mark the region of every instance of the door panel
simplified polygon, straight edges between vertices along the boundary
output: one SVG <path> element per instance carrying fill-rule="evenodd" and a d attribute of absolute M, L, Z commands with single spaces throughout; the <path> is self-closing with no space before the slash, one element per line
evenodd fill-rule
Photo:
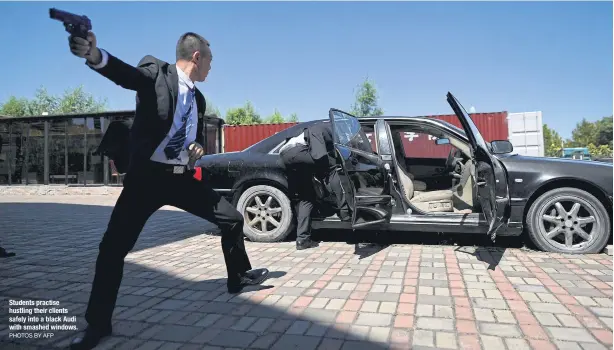
<path fill-rule="evenodd" d="M 331 109 L 329 114 L 333 131 L 333 135 L 338 162 L 341 166 L 340 176 L 348 204 L 352 211 L 351 222 L 353 228 L 389 222 L 392 211 L 392 197 L 388 194 L 387 179 L 387 174 L 380 157 L 373 152 L 372 147 L 357 118 L 342 111 Z"/>
<path fill-rule="evenodd" d="M 482 211 L 489 223 L 489 229 L 488 233 L 494 242 L 498 230 L 506 227 L 509 219 L 509 192 L 506 173 L 499 161 L 492 155 L 486 143 L 471 118 L 455 97 L 450 92 L 447 95 L 448 102 L 459 119 L 471 144 L 473 161 L 476 167 L 476 183 L 478 187 L 478 198 L 482 207 Z"/>

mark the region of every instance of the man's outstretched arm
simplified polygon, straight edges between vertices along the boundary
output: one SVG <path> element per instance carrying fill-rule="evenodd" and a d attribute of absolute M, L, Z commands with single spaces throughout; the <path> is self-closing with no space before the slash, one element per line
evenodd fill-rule
<path fill-rule="evenodd" d="M 158 73 L 158 69 L 156 61 L 152 56 L 145 56 L 139 63 L 137 67 L 135 67 L 122 61 L 104 50 L 98 48 L 96 38 L 93 32 L 89 32 L 86 39 L 70 35 L 69 41 L 71 52 L 75 55 L 86 59 L 86 64 L 93 69 L 118 85 L 124 88 L 136 91 L 153 83 Z"/>

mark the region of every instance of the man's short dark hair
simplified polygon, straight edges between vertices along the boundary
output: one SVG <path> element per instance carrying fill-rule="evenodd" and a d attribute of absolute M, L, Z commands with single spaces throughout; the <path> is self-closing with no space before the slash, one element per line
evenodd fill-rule
<path fill-rule="evenodd" d="M 176 60 L 190 60 L 194 52 L 203 50 L 205 46 L 209 46 L 209 42 L 201 36 L 195 33 L 191 32 L 187 32 L 180 37 L 177 43 L 176 50 Z"/>

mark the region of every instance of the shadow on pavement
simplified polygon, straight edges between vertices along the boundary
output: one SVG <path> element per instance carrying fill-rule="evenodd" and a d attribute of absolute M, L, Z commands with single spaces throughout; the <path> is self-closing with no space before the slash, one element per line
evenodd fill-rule
<path fill-rule="evenodd" d="M 299 253 L 290 248 L 285 254 L 270 244 L 250 244 L 247 248 L 254 267 L 265 266 L 272 270 L 271 278 L 264 284 L 273 286 L 257 292 L 250 286 L 237 296 L 226 293 L 226 271 L 218 237 L 202 234 L 213 227 L 207 222 L 184 212 L 160 210 L 150 218 L 133 250 L 126 260 L 122 284 L 114 315 L 114 335 L 99 345 L 98 349 L 202 349 L 206 345 L 232 348 L 289 349 L 315 349 L 319 346 L 346 349 L 387 349 L 392 335 L 367 334 L 362 327 L 339 324 L 335 326 L 341 310 L 309 308 L 297 301 L 310 287 L 304 288 L 281 286 L 291 280 L 305 279 L 311 276 L 314 282 L 319 278 L 315 275 L 295 276 L 306 268 L 317 265 L 310 256 L 313 252 Z M 3 310 L 7 310 L 9 299 L 58 300 L 68 311 L 67 316 L 77 315 L 79 331 L 86 327 L 83 317 L 89 296 L 98 246 L 112 209 L 108 206 L 44 203 L 0 203 L 0 211 L 3 215 L 0 242 L 18 255 L 0 261 L 0 298 Z M 55 337 L 48 339 L 9 339 L 8 315 L 0 323 L 0 348 L 31 349 L 65 348 L 77 333 L 72 331 L 55 331 Z M 331 266 L 340 255 L 334 252 L 321 254 Z M 411 330 L 406 330 L 405 339 L 411 339 Z"/>

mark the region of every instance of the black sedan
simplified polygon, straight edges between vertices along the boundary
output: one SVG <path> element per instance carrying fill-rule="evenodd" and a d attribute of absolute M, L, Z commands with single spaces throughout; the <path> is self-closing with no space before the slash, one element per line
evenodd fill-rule
<path fill-rule="evenodd" d="M 521 156 L 513 153 L 512 144 L 506 140 L 486 142 L 465 110 L 452 94 L 448 93 L 447 100 L 462 125 L 462 129 L 444 121 L 422 117 L 376 117 L 358 118 L 337 109 L 329 110 L 329 119 L 302 123 L 278 133 L 242 151 L 205 156 L 196 163 L 203 168 L 205 180 L 235 205 L 245 218 L 245 235 L 252 241 L 264 242 L 281 241 L 294 230 L 294 215 L 291 202 L 295 195 L 288 192 L 284 169 L 278 154 L 286 139 L 300 134 L 304 127 L 312 123 L 332 123 L 338 164 L 353 215 L 345 221 L 339 219 L 328 197 L 318 204 L 313 223 L 314 228 L 331 228 L 392 230 L 412 234 L 419 232 L 471 233 L 489 235 L 493 240 L 497 236 L 517 236 L 525 232 L 536 246 L 545 251 L 568 253 L 597 253 L 603 250 L 612 233 L 613 165 L 608 163 Z M 407 158 L 403 152 L 402 135 L 413 132 L 428 134 L 435 147 L 446 147 L 450 149 L 447 159 Z M 368 133 L 373 135 L 373 143 L 367 137 Z M 371 152 L 365 143 L 371 143 Z"/>

